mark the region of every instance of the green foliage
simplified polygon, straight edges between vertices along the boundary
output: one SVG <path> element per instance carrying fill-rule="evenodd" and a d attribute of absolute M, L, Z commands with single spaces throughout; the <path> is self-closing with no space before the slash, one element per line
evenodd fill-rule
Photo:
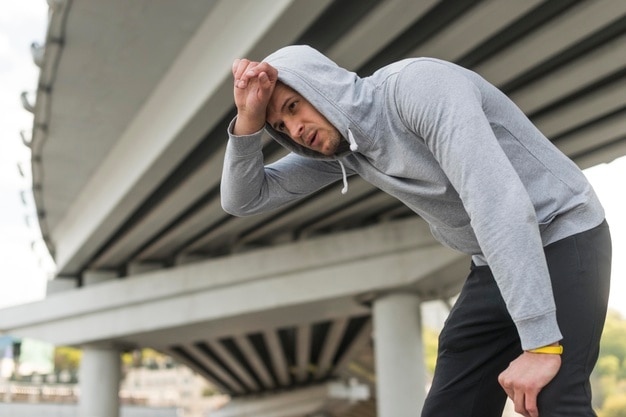
<path fill-rule="evenodd" d="M 74 372 L 78 370 L 82 353 L 80 349 L 69 347 L 61 346 L 55 348 L 54 353 L 54 367 L 55 371 L 67 371 Z"/>
<path fill-rule="evenodd" d="M 145 348 L 141 349 L 138 349 L 126 352 L 122 354 L 121 358 L 124 369 L 135 368 L 141 368 L 156 369 L 170 367 L 174 364 L 173 360 L 168 356 L 149 348 Z"/>
<path fill-rule="evenodd" d="M 149 348 L 123 353 L 121 357 L 122 364 L 124 368 L 133 367 L 143 367 L 155 369 L 159 367 L 165 367 L 171 363 L 171 359 L 167 356 Z M 69 371 L 73 372 L 78 370 L 82 354 L 81 350 L 76 348 L 61 346 L 54 349 L 54 367 L 56 371 Z"/>
<path fill-rule="evenodd" d="M 425 327 L 423 331 L 424 354 L 425 358 L 427 372 L 429 372 L 431 376 L 433 375 L 437 358 L 438 340 L 438 332 L 433 329 Z"/>
<path fill-rule="evenodd" d="M 206 386 L 208 387 L 203 388 L 202 392 L 202 396 L 205 397 L 209 397 L 217 395 L 221 394 L 220 393 L 215 387 L 211 386 Z"/>
<path fill-rule="evenodd" d="M 604 328 L 600 348 L 600 357 L 611 355 L 617 357 L 622 365 L 626 359 L 626 320 L 623 319 L 617 311 L 609 311 Z"/>
<path fill-rule="evenodd" d="M 599 413 L 599 417 L 626 417 L 626 393 L 621 393 L 607 398 L 602 409 Z"/>
<path fill-rule="evenodd" d="M 596 372 L 601 376 L 612 376 L 617 377 L 620 372 L 620 362 L 619 358 L 613 355 L 606 355 L 599 358 L 595 368 L 595 372 Z"/>
<path fill-rule="evenodd" d="M 132 351 L 130 352 L 126 352 L 122 353 L 121 357 L 122 367 L 126 369 L 132 367 L 134 362 L 134 352 Z"/>
<path fill-rule="evenodd" d="M 593 396 L 593 404 L 597 411 L 599 417 L 626 417 L 626 322 L 617 311 L 609 311 L 604 328 L 600 346 L 600 355 L 592 376 Z"/>

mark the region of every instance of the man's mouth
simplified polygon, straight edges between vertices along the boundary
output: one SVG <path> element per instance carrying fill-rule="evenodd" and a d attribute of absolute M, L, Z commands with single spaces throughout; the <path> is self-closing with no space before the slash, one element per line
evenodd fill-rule
<path fill-rule="evenodd" d="M 316 140 L 316 132 L 312 132 L 308 137 L 306 141 L 308 147 L 312 148 Z"/>

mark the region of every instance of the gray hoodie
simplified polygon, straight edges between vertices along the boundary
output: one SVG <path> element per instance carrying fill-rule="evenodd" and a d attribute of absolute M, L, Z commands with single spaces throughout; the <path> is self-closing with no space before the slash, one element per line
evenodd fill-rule
<path fill-rule="evenodd" d="M 230 214 L 242 216 L 271 210 L 305 196 L 342 178 L 344 166 L 348 175 L 357 174 L 375 186 L 400 200 L 430 224 L 433 236 L 447 246 L 473 256 L 474 262 L 491 268 L 511 316 L 516 324 L 524 350 L 539 347 L 561 339 L 543 246 L 596 226 L 604 220 L 604 212 L 592 188 L 578 167 L 555 147 L 503 93 L 475 73 L 451 63 L 431 58 L 406 59 L 384 67 L 369 77 L 363 78 L 340 67 L 317 51 L 307 46 L 290 46 L 277 51 L 264 60 L 277 68 L 279 80 L 296 90 L 333 124 L 352 145 L 352 149 L 331 158 L 302 147 L 268 125 L 264 127 L 272 137 L 293 152 L 276 162 L 264 167 L 261 141 L 262 131 L 246 136 L 233 136 L 231 123 L 222 179 L 222 206 Z"/>

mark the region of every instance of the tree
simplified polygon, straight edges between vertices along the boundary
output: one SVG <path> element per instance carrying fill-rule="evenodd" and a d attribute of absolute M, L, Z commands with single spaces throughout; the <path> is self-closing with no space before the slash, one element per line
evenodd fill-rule
<path fill-rule="evenodd" d="M 623 364 L 626 358 L 626 322 L 617 311 L 609 310 L 605 324 L 600 345 L 600 357 L 611 355 L 618 358 L 620 364 Z"/>
<path fill-rule="evenodd" d="M 593 394 L 593 405 L 598 411 L 599 417 L 626 417 L 626 322 L 618 312 L 610 310 L 607 317 L 600 345 L 600 355 L 592 376 Z"/>
<path fill-rule="evenodd" d="M 620 373 L 621 364 L 619 358 L 613 355 L 607 355 L 599 357 L 594 371 L 600 376 L 609 376 L 618 377 Z"/>
<path fill-rule="evenodd" d="M 438 342 L 438 335 L 439 333 L 435 330 L 427 327 L 423 327 L 423 333 L 424 353 L 427 371 L 429 372 L 431 376 L 433 375 L 437 358 Z"/>
<path fill-rule="evenodd" d="M 620 393 L 622 394 L 612 396 L 607 398 L 601 411 L 599 414 L 599 417 L 626 417 L 626 393 Z"/>
<path fill-rule="evenodd" d="M 81 350 L 74 348 L 61 346 L 55 348 L 54 353 L 54 368 L 56 372 L 65 371 L 76 372 L 79 367 L 82 354 Z"/>

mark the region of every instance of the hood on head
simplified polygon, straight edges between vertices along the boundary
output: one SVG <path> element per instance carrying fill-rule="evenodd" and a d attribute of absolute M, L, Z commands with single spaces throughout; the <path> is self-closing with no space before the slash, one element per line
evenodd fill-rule
<path fill-rule="evenodd" d="M 357 74 L 340 67 L 328 58 L 313 48 L 303 45 L 283 47 L 263 60 L 278 69 L 278 80 L 296 91 L 308 101 L 337 129 L 344 138 L 348 137 L 348 128 L 352 128 L 357 125 L 348 115 L 359 114 L 349 110 L 357 108 L 362 100 L 359 96 L 359 85 L 361 81 Z M 273 139 L 289 150 L 304 156 L 319 159 L 333 159 L 343 155 L 328 156 L 300 145 L 293 141 L 289 136 L 274 129 L 267 122 L 265 128 Z"/>

